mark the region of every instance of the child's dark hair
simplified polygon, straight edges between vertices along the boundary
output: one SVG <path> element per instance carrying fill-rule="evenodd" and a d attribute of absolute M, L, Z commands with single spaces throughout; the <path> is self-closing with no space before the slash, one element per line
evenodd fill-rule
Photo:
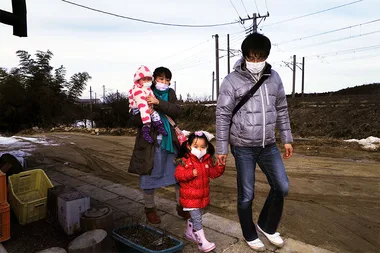
<path fill-rule="evenodd" d="M 177 157 L 180 158 L 184 157 L 188 157 L 189 151 L 187 145 L 191 146 L 192 143 L 197 139 L 204 139 L 207 146 L 207 153 L 210 154 L 211 157 L 213 157 L 215 153 L 215 149 L 211 142 L 210 143 L 206 136 L 202 131 L 202 135 L 196 135 L 195 133 L 191 133 L 188 137 L 188 140 L 182 143 L 181 147 L 180 148 L 179 153 Z"/>
<path fill-rule="evenodd" d="M 258 33 L 254 33 L 247 36 L 242 43 L 241 47 L 242 53 L 244 58 L 255 58 L 260 60 L 264 60 L 268 58 L 270 51 L 271 47 L 271 43 L 268 37 L 267 37 L 262 34 Z"/>
<path fill-rule="evenodd" d="M 170 79 L 171 81 L 172 77 L 172 74 L 170 70 L 168 68 L 164 67 L 159 67 L 155 69 L 153 73 L 153 83 L 155 79 L 159 76 L 165 76 L 163 77 Z"/>

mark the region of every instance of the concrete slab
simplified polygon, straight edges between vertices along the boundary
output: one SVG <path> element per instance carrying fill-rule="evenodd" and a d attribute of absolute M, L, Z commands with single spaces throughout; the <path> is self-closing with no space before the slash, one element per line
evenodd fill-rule
<path fill-rule="evenodd" d="M 167 214 L 161 217 L 162 221 L 159 227 L 161 229 L 167 231 L 176 237 L 185 242 L 187 242 L 184 235 L 186 228 L 186 221 L 170 214 Z M 223 252 L 223 249 L 227 248 L 232 245 L 238 242 L 238 239 L 232 236 L 227 235 L 206 227 L 204 226 L 205 235 L 208 240 L 216 244 L 216 249 L 213 250 L 213 252 Z M 199 252 L 198 248 L 196 243 L 189 242 L 189 245 L 186 245 L 186 252 Z"/>
<path fill-rule="evenodd" d="M 231 236 L 238 238 L 242 238 L 242 234 L 240 225 L 238 222 L 223 218 L 223 217 L 218 216 L 211 213 L 207 213 L 202 216 L 202 221 L 204 226 L 211 228 L 217 231 L 220 231 L 225 234 Z"/>
<path fill-rule="evenodd" d="M 102 188 L 104 189 L 111 192 L 127 198 L 133 200 L 137 202 L 143 203 L 143 195 L 142 191 L 119 184 L 115 184 Z"/>
<path fill-rule="evenodd" d="M 162 230 L 167 231 L 174 236 L 177 237 L 182 240 L 183 238 L 184 240 L 184 235 L 186 228 L 186 221 L 176 216 L 174 216 L 170 214 L 166 214 L 162 216 L 161 217 L 162 222 L 161 223 L 158 227 Z"/>
<path fill-rule="evenodd" d="M 117 209 L 126 213 L 131 216 L 138 218 L 142 217 L 140 216 L 145 216 L 144 211 L 144 205 L 142 204 L 129 199 L 121 196 L 116 197 L 105 202 L 107 204 Z"/>
<path fill-rule="evenodd" d="M 54 180 L 50 179 L 50 180 L 54 187 L 55 186 L 62 185 L 60 183 Z"/>
<path fill-rule="evenodd" d="M 224 218 L 210 213 L 203 214 L 203 225 L 212 229 L 220 233 L 235 237 L 238 241 L 243 242 L 236 245 L 225 248 L 226 252 L 246 252 L 246 250 L 250 250 L 245 242 L 241 232 L 240 223 L 230 220 Z M 267 250 L 266 252 L 291 253 L 304 253 L 308 252 L 319 253 L 333 253 L 333 252 L 314 246 L 297 241 L 290 238 L 284 238 L 285 242 L 285 246 L 280 249 L 270 243 L 264 236 L 259 233 L 260 238 L 266 246 Z"/>
<path fill-rule="evenodd" d="M 290 238 L 287 238 L 285 242 L 285 246 L 281 249 L 276 250 L 276 253 L 303 253 L 307 252 L 320 253 L 332 253 L 334 252 L 324 249 L 298 241 L 295 240 Z"/>
<path fill-rule="evenodd" d="M 75 187 L 92 198 L 91 205 L 108 205 L 113 209 L 114 228 L 121 227 L 135 222 L 146 223 L 143 201 L 143 196 L 142 191 L 119 184 L 115 184 L 107 180 L 70 168 L 65 168 L 59 170 L 47 169 L 47 174 L 54 184 L 63 184 Z M 203 224 L 206 236 L 211 241 L 215 242 L 217 247 L 211 252 L 224 253 L 249 253 L 254 251 L 247 246 L 242 236 L 240 225 L 238 222 L 226 219 L 211 213 L 205 213 L 203 216 Z M 158 212 L 162 220 L 162 224 L 156 225 L 148 224 L 157 227 L 180 239 L 184 242 L 184 253 L 199 253 L 197 244 L 186 240 L 184 234 L 186 227 L 186 221 L 177 215 L 176 208 L 176 202 L 167 199 L 156 197 L 156 201 Z M 289 238 L 285 238 L 285 244 L 284 248 L 279 249 L 269 243 L 263 235 L 259 234 L 267 248 L 266 253 L 272 252 L 281 253 L 333 253 L 333 252 L 300 242 Z"/>
<path fill-rule="evenodd" d="M 85 183 L 75 178 L 62 173 L 55 170 L 46 170 L 45 172 L 49 178 L 50 179 L 62 184 L 74 187 L 75 188 L 80 186 L 84 184 Z"/>
<path fill-rule="evenodd" d="M 75 188 L 77 189 L 77 190 L 87 195 L 96 200 L 103 201 L 101 202 L 106 202 L 106 201 L 117 197 L 117 195 L 108 191 L 102 189 L 92 185 L 85 184 Z"/>
<path fill-rule="evenodd" d="M 90 173 L 88 173 L 81 171 L 81 170 L 69 167 L 59 167 L 54 169 L 65 174 L 76 178 L 81 176 L 90 175 Z"/>
<path fill-rule="evenodd" d="M 179 217 L 177 214 L 176 208 L 177 204 L 175 201 L 172 201 L 167 199 L 156 197 L 155 199 L 156 205 L 158 209 L 163 211 L 169 214 Z"/>
<path fill-rule="evenodd" d="M 58 177 L 58 178 L 63 175 L 61 172 L 57 171 L 54 169 L 45 169 L 44 171 L 47 176 L 48 176 L 50 180 Z"/>
<path fill-rule="evenodd" d="M 83 176 L 78 176 L 77 179 L 85 182 L 88 184 L 89 184 L 102 188 L 112 185 L 116 184 L 115 183 L 98 177 L 91 175 L 81 175 Z"/>
<path fill-rule="evenodd" d="M 249 248 L 245 241 L 239 240 L 238 242 L 225 248 L 222 252 L 225 253 L 252 253 L 257 252 Z M 269 251 L 267 250 L 263 252 L 266 253 L 272 252 L 274 251 Z M 306 253 L 305 251 L 304 253 Z"/>

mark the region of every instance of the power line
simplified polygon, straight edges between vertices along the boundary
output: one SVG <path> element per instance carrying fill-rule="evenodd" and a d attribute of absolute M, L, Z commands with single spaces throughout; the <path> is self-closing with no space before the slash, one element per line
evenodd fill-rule
<path fill-rule="evenodd" d="M 327 63 L 335 63 L 344 62 L 358 60 L 373 58 L 375 58 L 380 57 L 380 54 L 371 54 L 373 55 L 368 55 L 360 57 L 356 57 L 341 59 L 336 61 L 330 62 Z"/>
<path fill-rule="evenodd" d="M 247 14 L 248 17 L 249 15 L 249 14 L 243 1 L 244 0 L 241 0 L 241 2 Z"/>
<path fill-rule="evenodd" d="M 359 0 L 357 1 L 356 1 L 345 4 L 330 8 L 319 11 L 304 15 L 296 17 L 281 21 L 273 23 L 264 26 L 262 27 L 266 27 L 279 24 L 290 21 L 306 17 L 321 13 L 336 9 L 350 5 L 360 2 L 365 1 L 363 0 Z"/>
<path fill-rule="evenodd" d="M 256 0 L 254 0 L 254 2 L 256 6 L 257 12 L 260 13 Z"/>
<path fill-rule="evenodd" d="M 356 27 L 361 26 L 362 26 L 373 23 L 378 22 L 380 21 L 380 19 L 376 19 L 374 20 L 359 24 L 345 27 L 320 33 L 312 35 L 299 38 L 291 40 L 278 43 L 276 43 L 276 45 L 280 45 L 285 44 L 292 42 L 309 38 L 311 38 L 323 35 L 340 31 Z"/>
<path fill-rule="evenodd" d="M 232 5 L 236 12 L 239 18 L 240 18 L 240 15 L 232 1 L 233 0 L 230 0 L 231 5 Z"/>
<path fill-rule="evenodd" d="M 240 23 L 240 21 L 236 21 L 227 23 L 214 24 L 200 25 L 177 24 L 171 23 L 167 23 L 152 21 L 145 20 L 121 15 L 97 9 L 83 5 L 72 2 L 65 0 L 61 0 L 64 2 L 73 5 L 90 10 L 101 13 L 121 18 L 150 24 L 168 26 L 180 27 L 193 28 L 200 28 L 213 27 L 230 25 Z"/>
<path fill-rule="evenodd" d="M 320 54 L 319 54 L 308 56 L 306 56 L 310 58 L 313 57 L 332 57 L 334 56 L 347 54 L 360 52 L 364 51 L 377 49 L 380 48 L 380 44 L 376 44 L 378 45 L 375 45 L 364 47 L 357 48 L 345 50 L 335 51 L 337 52 L 331 52 Z"/>
<path fill-rule="evenodd" d="M 350 36 L 337 39 L 323 42 L 315 44 L 311 44 L 304 47 L 299 48 L 299 49 L 303 49 L 309 47 L 321 45 L 330 43 L 337 42 L 344 40 L 360 37 L 370 35 L 377 33 L 379 33 L 380 31 L 380 30 L 375 31 L 366 33 L 353 36 Z"/>
<path fill-rule="evenodd" d="M 265 0 L 265 4 L 266 6 L 267 12 L 269 12 L 268 3 L 267 5 L 267 0 Z"/>

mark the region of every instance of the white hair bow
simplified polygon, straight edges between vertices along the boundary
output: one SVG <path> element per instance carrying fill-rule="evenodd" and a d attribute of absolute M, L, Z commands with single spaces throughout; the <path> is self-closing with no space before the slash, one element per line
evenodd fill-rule
<path fill-rule="evenodd" d="M 215 136 L 212 134 L 206 131 L 200 130 L 201 131 L 196 131 L 193 133 L 197 136 L 202 136 L 204 134 L 208 140 L 209 141 L 211 141 Z"/>

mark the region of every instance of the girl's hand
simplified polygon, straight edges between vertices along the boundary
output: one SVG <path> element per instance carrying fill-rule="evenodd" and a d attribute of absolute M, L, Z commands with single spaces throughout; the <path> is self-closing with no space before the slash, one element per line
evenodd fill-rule
<path fill-rule="evenodd" d="M 152 96 L 147 96 L 147 99 L 146 97 L 148 104 L 154 104 L 158 105 L 159 103 L 159 101 L 156 97 Z"/>
<path fill-rule="evenodd" d="M 197 170 L 195 169 L 193 169 L 193 175 L 196 176 L 197 176 Z"/>

